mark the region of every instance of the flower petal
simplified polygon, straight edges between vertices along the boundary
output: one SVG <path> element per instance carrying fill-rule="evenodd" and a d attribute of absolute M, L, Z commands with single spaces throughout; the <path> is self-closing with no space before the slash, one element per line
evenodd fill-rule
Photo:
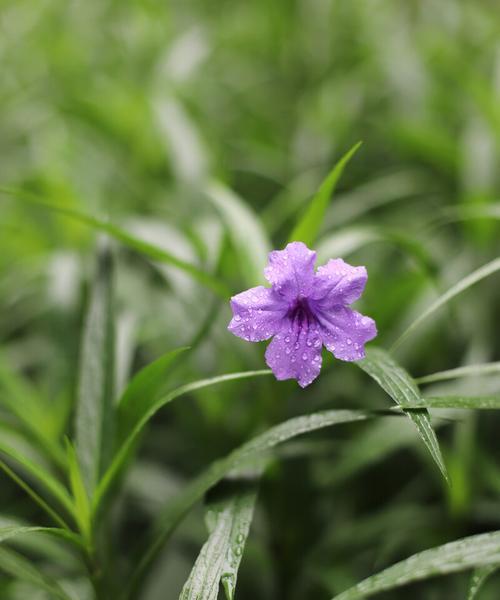
<path fill-rule="evenodd" d="M 348 361 L 354 361 L 359 360 L 365 357 L 365 351 L 364 344 L 375 337 L 377 333 L 376 325 L 374 320 L 355 311 L 347 307 L 340 306 L 327 312 L 320 312 L 316 313 L 316 317 L 321 326 L 320 329 L 322 341 L 328 350 L 332 352 L 337 359 Z"/>
<path fill-rule="evenodd" d="M 231 298 L 231 308 L 233 312 L 233 317 L 227 328 L 235 335 L 248 341 L 256 342 L 268 339 L 283 327 L 288 309 L 288 303 L 271 289 L 262 286 L 258 286 L 241 293 Z"/>
<path fill-rule="evenodd" d="M 269 261 L 267 266 L 264 271 L 265 277 L 272 285 L 274 290 L 288 300 L 292 300 L 300 296 L 308 296 L 312 288 L 314 277 L 314 265 L 316 258 L 316 253 L 308 249 L 306 245 L 301 242 L 293 242 L 288 244 L 284 250 L 278 251 L 272 251 L 269 255 Z"/>
<path fill-rule="evenodd" d="M 314 299 L 317 305 L 323 308 L 332 308 L 333 306 L 350 304 L 359 299 L 365 287 L 367 279 L 367 272 L 365 266 L 354 267 L 346 263 L 341 259 L 331 259 L 324 265 L 319 267 L 315 276 L 311 298 Z"/>
<path fill-rule="evenodd" d="M 306 321 L 293 320 L 276 335 L 268 346 L 265 353 L 266 361 L 278 380 L 283 380 L 292 378 L 296 379 L 301 387 L 307 387 L 319 374 L 322 362 L 321 351 L 322 345 L 317 324 L 312 324 Z"/>

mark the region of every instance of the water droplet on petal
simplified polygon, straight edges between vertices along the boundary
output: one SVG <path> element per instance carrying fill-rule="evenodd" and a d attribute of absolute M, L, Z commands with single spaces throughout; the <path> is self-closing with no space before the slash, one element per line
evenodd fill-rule
<path fill-rule="evenodd" d="M 237 321 L 241 321 L 241 317 L 238 313 L 235 317 L 236 322 Z"/>
<path fill-rule="evenodd" d="M 305 352 L 302 356 L 303 361 L 304 360 L 308 360 L 306 359 L 308 358 L 306 353 Z"/>
<path fill-rule="evenodd" d="M 308 347 L 311 347 L 312 346 L 312 342 L 309 338 L 306 343 Z"/>
<path fill-rule="evenodd" d="M 244 535 L 240 533 L 239 533 L 236 538 L 236 542 L 239 544 L 241 544 L 244 540 Z"/>
<path fill-rule="evenodd" d="M 288 343 L 290 342 L 290 337 L 288 336 L 286 337 L 285 338 L 285 342 Z"/>
<path fill-rule="evenodd" d="M 291 352 L 291 350 L 288 346 L 285 350 L 285 352 L 288 356 Z"/>
<path fill-rule="evenodd" d="M 351 345 L 352 344 L 352 340 L 349 338 L 348 337 L 346 341 L 348 345 Z"/>

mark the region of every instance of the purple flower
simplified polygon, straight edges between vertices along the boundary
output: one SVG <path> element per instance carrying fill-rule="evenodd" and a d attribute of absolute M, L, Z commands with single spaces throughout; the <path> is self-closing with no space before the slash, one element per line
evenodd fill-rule
<path fill-rule="evenodd" d="M 278 380 L 296 379 L 301 387 L 309 385 L 319 374 L 322 362 L 321 352 L 323 344 L 338 360 L 355 361 L 365 357 L 364 344 L 376 336 L 377 332 L 374 320 L 347 307 L 362 295 L 367 279 L 366 267 L 353 267 L 339 259 L 332 259 L 314 271 L 316 252 L 309 250 L 303 242 L 291 242 L 284 250 L 271 252 L 264 273 L 272 288 L 257 286 L 230 298 L 233 317 L 228 327 L 233 334 L 248 341 L 255 342 L 273 338 L 265 353 L 266 361 Z"/>

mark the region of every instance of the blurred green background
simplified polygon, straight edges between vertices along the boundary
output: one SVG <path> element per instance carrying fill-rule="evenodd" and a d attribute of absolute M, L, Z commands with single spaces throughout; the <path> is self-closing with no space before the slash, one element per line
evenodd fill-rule
<path fill-rule="evenodd" d="M 233 294 L 249 286 L 251 276 L 237 251 L 237 238 L 252 236 L 244 213 L 238 217 L 242 232 L 219 213 L 207 190 L 207 180 L 223 181 L 250 208 L 277 248 L 282 247 L 298 215 L 332 165 L 359 139 L 364 143 L 346 169 L 326 217 L 318 247 L 321 260 L 336 256 L 368 267 L 369 284 L 359 310 L 377 319 L 379 344 L 387 346 L 441 291 L 500 253 L 500 12 L 497 0 L 231 0 L 85 0 L 3 0 L 0 11 L 0 185 L 32 193 L 47 201 L 105 218 L 182 259 L 218 274 Z M 398 420 L 348 426 L 309 437 L 287 447 L 287 459 L 275 464 L 264 478 L 249 546 L 242 564 L 237 598 L 282 600 L 327 599 L 364 577 L 411 554 L 458 537 L 499 528 L 500 462 L 498 414 L 464 412 L 435 422 L 454 485 L 446 490 L 412 430 Z M 95 233 L 81 223 L 2 192 L 0 196 L 0 336 L 2 369 L 31 389 L 50 415 L 48 427 L 58 436 L 71 427 L 83 309 L 94 259 Z M 293 382 L 245 381 L 199 392 L 161 413 L 148 430 L 138 460 L 124 487 L 115 542 L 117 570 L 127 570 L 128 548 L 168 497 L 209 463 L 269 424 L 321 408 L 390 407 L 388 399 L 353 366 L 330 359 L 316 383 L 303 392 Z M 182 382 L 213 374 L 263 367 L 264 344 L 250 345 L 228 334 L 229 306 L 172 266 L 157 265 L 117 245 L 117 389 L 122 389 L 127 375 L 169 349 L 189 343 L 207 320 L 197 351 L 172 375 Z M 415 376 L 467 364 L 500 360 L 500 288 L 497 277 L 483 281 L 418 329 L 397 351 L 397 359 Z M 145 600 L 176 599 L 205 537 L 201 510 L 190 515 L 159 562 L 142 596 Z M 417 584 L 381 597 L 431 600 L 465 598 L 467 574 Z M 42 520 L 28 497 L 1 475 L 1 513 L 35 522 Z M 500 393 L 500 377 L 433 386 L 432 393 Z M 34 592 L 6 577 L 1 582 L 0 598 L 35 598 Z M 15 418 L 3 407 L 0 435 L 9 437 L 18 426 Z M 498 599 L 499 576 L 489 582 L 480 598 Z M 31 546 L 26 552 L 42 563 L 48 559 Z M 63 574 L 79 586 L 79 575 L 68 570 Z"/>

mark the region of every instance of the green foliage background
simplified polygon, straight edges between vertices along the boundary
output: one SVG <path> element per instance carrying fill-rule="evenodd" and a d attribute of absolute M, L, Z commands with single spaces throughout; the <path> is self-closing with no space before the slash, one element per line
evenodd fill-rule
<path fill-rule="evenodd" d="M 267 250 L 285 245 L 330 169 L 360 140 L 364 142 L 347 164 L 325 214 L 313 217 L 319 263 L 335 255 L 368 268 L 369 284 L 358 309 L 376 319 L 380 334 L 373 344 L 388 350 L 411 323 L 457 282 L 500 256 L 500 15 L 495 0 L 253 0 L 117 0 L 4 0 L 0 5 L 0 446 L 2 470 L 0 491 L 0 598 L 7 600 L 59 598 L 120 600 L 133 590 L 132 571 L 146 554 L 155 529 L 176 502 L 187 510 L 186 487 L 207 466 L 270 427 L 299 415 L 338 409 L 371 411 L 391 408 L 391 398 L 358 367 L 326 357 L 321 377 L 306 390 L 264 375 L 186 391 L 173 402 L 177 387 L 212 376 L 264 369 L 264 344 L 248 344 L 228 334 L 229 296 L 261 281 Z M 325 600 L 412 554 L 458 539 L 500 529 L 499 365 L 469 369 L 468 376 L 420 382 L 423 398 L 454 397 L 430 412 L 452 485 L 447 485 L 409 420 L 397 415 L 328 428 L 288 442 L 240 476 L 254 481 L 263 470 L 251 529 L 239 571 L 236 599 Z M 392 357 L 416 378 L 444 370 L 499 361 L 500 292 L 498 266 L 493 262 L 489 273 L 424 319 L 393 349 Z M 177 599 L 206 538 L 204 505 L 198 501 L 133 591 L 140 600 Z M 381 592 L 386 599 L 469 599 L 470 572 L 466 571 Z M 122 476 L 94 514 L 95 491 L 113 456 L 142 417 L 145 427 L 130 442 Z M 17 526 L 54 527 L 71 518 L 85 551 L 73 550 L 68 535 L 28 531 L 7 539 Z M 91 481 L 82 465 L 87 433 L 99 447 Z M 207 501 L 229 531 L 240 497 L 229 511 L 209 495 Z M 498 599 L 499 575 L 491 574 L 476 598 Z M 127 388 L 131 376 L 153 362 L 144 379 Z M 102 229 L 115 239 L 103 251 Z M 161 355 L 184 346 L 192 347 L 177 356 Z M 94 281 L 99 246 L 101 279 Z M 53 483 L 39 482 L 42 471 Z M 209 514 L 209 531 L 218 530 Z"/>

